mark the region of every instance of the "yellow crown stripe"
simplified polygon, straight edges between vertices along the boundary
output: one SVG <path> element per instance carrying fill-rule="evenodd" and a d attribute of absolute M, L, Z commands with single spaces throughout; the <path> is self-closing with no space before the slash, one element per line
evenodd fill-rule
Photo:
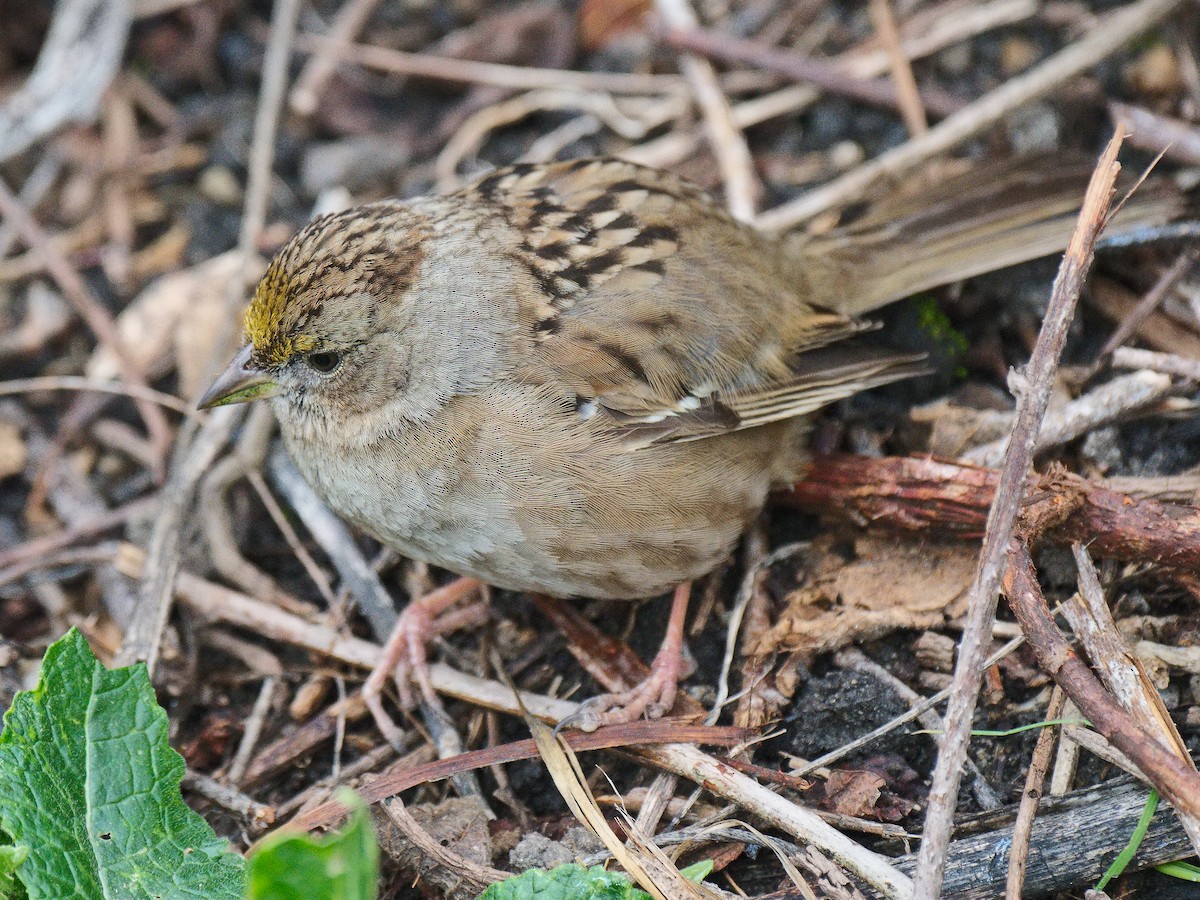
<path fill-rule="evenodd" d="M 276 261 L 270 267 L 259 283 L 246 312 L 244 325 L 246 334 L 255 349 L 255 355 L 270 363 L 276 364 L 284 362 L 295 354 L 311 351 L 317 344 L 311 335 L 284 335 L 283 330 L 283 317 L 290 291 L 290 280 Z"/>

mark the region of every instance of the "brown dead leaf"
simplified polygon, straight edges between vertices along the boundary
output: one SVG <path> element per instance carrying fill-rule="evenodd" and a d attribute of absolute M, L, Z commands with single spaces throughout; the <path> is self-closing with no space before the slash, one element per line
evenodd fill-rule
<path fill-rule="evenodd" d="M 578 11 L 578 32 L 581 45 L 588 52 L 602 49 L 615 37 L 626 32 L 639 30 L 652 6 L 651 0 L 584 0 Z"/>
<path fill-rule="evenodd" d="M 884 779 L 875 773 L 855 770 L 836 769 L 831 771 L 825 782 L 825 798 L 821 805 L 827 811 L 860 818 L 873 817 L 876 804 L 880 797 L 885 784 Z"/>
<path fill-rule="evenodd" d="M 819 787 L 819 794 L 813 796 L 820 808 L 833 813 L 893 823 L 902 821 L 917 805 L 910 797 L 920 786 L 920 778 L 901 758 L 890 755 L 883 755 L 864 761 L 857 769 L 834 769 Z"/>
<path fill-rule="evenodd" d="M 837 649 L 859 638 L 880 636 L 896 629 L 929 629 L 960 613 L 962 599 L 974 573 L 976 552 L 972 545 L 955 543 L 925 544 L 868 536 L 857 541 L 855 559 L 840 566 L 819 565 L 820 571 L 807 577 L 807 583 L 789 594 L 775 625 L 763 636 L 754 652 L 761 655 L 790 650 L 809 656 Z"/>
<path fill-rule="evenodd" d="M 925 791 L 921 776 L 909 766 L 904 758 L 894 753 L 881 753 L 864 760 L 858 764 L 861 770 L 877 775 L 883 779 L 884 787 L 871 816 L 883 822 L 897 823 L 911 813 L 917 806 Z"/>

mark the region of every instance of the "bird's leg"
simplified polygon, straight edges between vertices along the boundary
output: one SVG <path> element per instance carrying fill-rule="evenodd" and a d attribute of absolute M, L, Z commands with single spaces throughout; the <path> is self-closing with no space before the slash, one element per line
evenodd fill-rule
<path fill-rule="evenodd" d="M 685 622 L 690 593 L 690 583 L 684 583 L 676 588 L 664 639 L 645 680 L 629 690 L 595 697 L 582 704 L 576 713 L 560 724 L 575 727 L 582 731 L 591 732 L 602 726 L 630 722 L 643 717 L 654 719 L 663 716 L 673 706 L 683 667 L 682 657 Z"/>
<path fill-rule="evenodd" d="M 425 700 L 439 710 L 441 705 L 430 680 L 426 648 L 429 641 L 436 636 L 480 621 L 486 613 L 485 604 L 478 602 L 442 615 L 447 610 L 479 590 L 481 584 L 477 579 L 462 577 L 411 601 L 400 614 L 384 647 L 380 659 L 363 686 L 363 698 L 383 736 L 395 746 L 400 747 L 402 733 L 382 707 L 382 689 L 389 675 L 393 676 L 404 709 L 410 709 L 415 705 L 410 682 L 415 680 Z"/>

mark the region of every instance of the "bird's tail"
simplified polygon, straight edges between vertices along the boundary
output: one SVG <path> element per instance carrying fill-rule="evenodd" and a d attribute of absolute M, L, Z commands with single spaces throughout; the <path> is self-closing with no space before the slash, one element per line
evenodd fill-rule
<path fill-rule="evenodd" d="M 1093 166 L 1089 160 L 1042 154 L 980 165 L 934 183 L 915 182 L 863 207 L 859 215 L 821 235 L 793 234 L 784 240 L 826 304 L 850 315 L 865 313 L 916 292 L 1063 251 L 1069 242 Z M 1200 205 L 1196 190 L 1184 190 L 1168 177 L 1151 176 L 1135 189 L 1108 224 L 1100 245 L 1117 245 L 1175 238 L 1200 239 Z M 1124 177 L 1118 181 L 1117 202 L 1133 187 L 1136 178 Z"/>

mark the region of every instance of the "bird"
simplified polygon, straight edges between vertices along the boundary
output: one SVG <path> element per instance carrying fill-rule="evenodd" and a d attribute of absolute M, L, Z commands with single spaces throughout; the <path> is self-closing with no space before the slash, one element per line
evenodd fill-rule
<path fill-rule="evenodd" d="M 368 686 L 368 700 L 390 739 L 378 693 L 393 672 L 402 698 L 411 703 L 410 678 L 431 698 L 424 648 L 439 613 L 477 591 L 480 584 L 567 599 L 634 599 L 675 592 L 666 637 L 646 681 L 632 690 L 587 701 L 574 724 L 587 729 L 669 710 L 679 680 L 688 584 L 725 560 L 774 488 L 791 484 L 804 470 L 809 417 L 826 404 L 927 370 L 922 357 L 872 345 L 870 311 L 913 293 L 1064 249 L 1092 166 L 1043 156 L 986 163 L 942 179 L 915 180 L 853 210 L 826 232 L 765 233 L 733 218 L 710 194 L 674 174 L 607 157 L 511 165 L 450 194 L 371 203 L 314 219 L 281 248 L 253 293 L 245 315 L 246 343 L 200 401 L 201 408 L 268 398 L 285 444 L 303 476 L 334 511 L 390 548 L 463 577 L 408 605 Z M 1115 233 L 1134 234 L 1179 219 L 1187 200 L 1164 178 L 1139 189 L 1112 223 Z"/>

